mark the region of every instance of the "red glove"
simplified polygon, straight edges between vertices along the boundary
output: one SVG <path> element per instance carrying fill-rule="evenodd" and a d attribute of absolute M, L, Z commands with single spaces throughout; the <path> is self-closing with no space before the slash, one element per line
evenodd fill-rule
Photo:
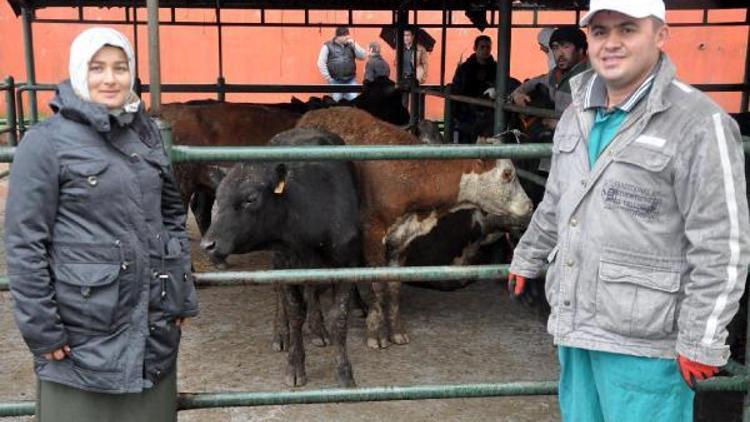
<path fill-rule="evenodd" d="M 711 378 L 718 372 L 718 368 L 713 366 L 707 365 L 690 360 L 679 354 L 678 353 L 677 362 L 681 375 L 690 388 L 694 388 L 694 384 L 695 380 L 703 380 Z"/>
<path fill-rule="evenodd" d="M 526 278 L 522 276 L 512 273 L 508 273 L 508 289 L 512 297 L 519 297 L 524 291 L 526 282 Z"/>

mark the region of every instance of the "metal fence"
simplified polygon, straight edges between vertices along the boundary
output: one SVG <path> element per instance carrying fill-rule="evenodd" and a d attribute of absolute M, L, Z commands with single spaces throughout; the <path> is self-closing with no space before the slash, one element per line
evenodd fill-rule
<path fill-rule="evenodd" d="M 368 160 L 423 159 L 500 158 L 524 159 L 550 157 L 552 148 L 549 144 L 501 145 L 475 146 L 469 145 L 286 147 L 246 147 L 224 148 L 171 146 L 171 133 L 166 124 L 160 123 L 173 161 L 305 160 Z M 462 398 L 557 394 L 557 381 L 551 381 L 450 385 L 429 385 L 267 392 L 240 392 L 179 394 L 177 407 L 181 410 L 220 407 L 345 402 Z M 329 282 L 339 280 L 371 281 L 384 280 L 417 281 L 433 281 L 459 278 L 496 279 L 506 277 L 508 269 L 506 265 L 457 267 L 445 266 L 428 267 L 376 268 L 254 271 L 250 272 L 220 272 L 195 274 L 198 286 L 221 285 L 284 283 L 297 283 L 311 281 Z M 750 385 L 750 373 L 747 367 L 733 360 L 724 368 L 730 375 L 698 383 L 698 391 L 745 391 L 744 421 L 750 421 L 750 399 L 747 393 Z M 0 417 L 33 415 L 35 405 L 33 401 L 0 403 Z M 0 162 L 11 162 L 15 147 L 1 147 Z M 750 361 L 750 348 L 746 348 L 745 362 Z M 0 288 L 7 287 L 7 279 L 0 279 Z M 750 153 L 750 143 L 746 142 L 743 149 Z"/>

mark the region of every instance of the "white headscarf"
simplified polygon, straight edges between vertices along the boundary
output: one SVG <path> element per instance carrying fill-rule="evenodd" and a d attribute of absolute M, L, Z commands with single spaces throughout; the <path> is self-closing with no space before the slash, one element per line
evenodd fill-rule
<path fill-rule="evenodd" d="M 103 27 L 94 27 L 84 31 L 75 38 L 70 47 L 69 70 L 70 81 L 76 95 L 85 100 L 91 101 L 88 83 L 88 76 L 89 64 L 94 55 L 104 46 L 109 46 L 121 48 L 127 57 L 129 71 L 131 76 L 130 85 L 130 95 L 123 108 L 128 112 L 133 112 L 137 111 L 140 101 L 133 91 L 135 79 L 135 67 L 133 50 L 129 41 L 123 34 L 111 28 Z"/>

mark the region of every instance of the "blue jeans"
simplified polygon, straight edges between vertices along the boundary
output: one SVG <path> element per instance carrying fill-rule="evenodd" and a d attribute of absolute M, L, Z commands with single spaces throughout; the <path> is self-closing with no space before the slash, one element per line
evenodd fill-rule
<path fill-rule="evenodd" d="M 566 422 L 644 422 L 648 421 L 671 422 L 691 422 L 693 418 L 693 405 L 694 393 L 685 383 L 678 371 L 676 360 L 640 357 L 560 346 L 558 352 L 561 369 L 561 375 L 559 389 L 559 398 L 562 420 Z"/>
<path fill-rule="evenodd" d="M 348 93 L 331 93 L 331 97 L 332 97 L 334 101 L 340 101 L 343 97 L 350 101 L 355 99 L 359 94 L 355 92 L 350 92 Z M 340 81 L 332 80 L 328 81 L 329 85 L 359 85 L 355 77 L 347 81 Z"/>

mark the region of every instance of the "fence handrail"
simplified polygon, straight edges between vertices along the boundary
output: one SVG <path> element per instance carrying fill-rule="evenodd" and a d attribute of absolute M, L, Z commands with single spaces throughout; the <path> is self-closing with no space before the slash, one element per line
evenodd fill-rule
<path fill-rule="evenodd" d="M 520 396 L 537 395 L 556 395 L 558 391 L 558 381 L 528 381 L 524 382 L 432 385 L 430 385 L 322 389 L 314 390 L 252 392 L 179 393 L 177 399 L 177 410 L 184 410 L 226 407 L 238 407 L 301 404 L 412 400 Z M 696 391 L 746 391 L 748 387 L 748 380 L 746 376 L 721 377 L 696 382 Z M 4 403 L 0 403 L 0 417 L 19 416 L 34 416 L 35 402 L 27 400 Z"/>

